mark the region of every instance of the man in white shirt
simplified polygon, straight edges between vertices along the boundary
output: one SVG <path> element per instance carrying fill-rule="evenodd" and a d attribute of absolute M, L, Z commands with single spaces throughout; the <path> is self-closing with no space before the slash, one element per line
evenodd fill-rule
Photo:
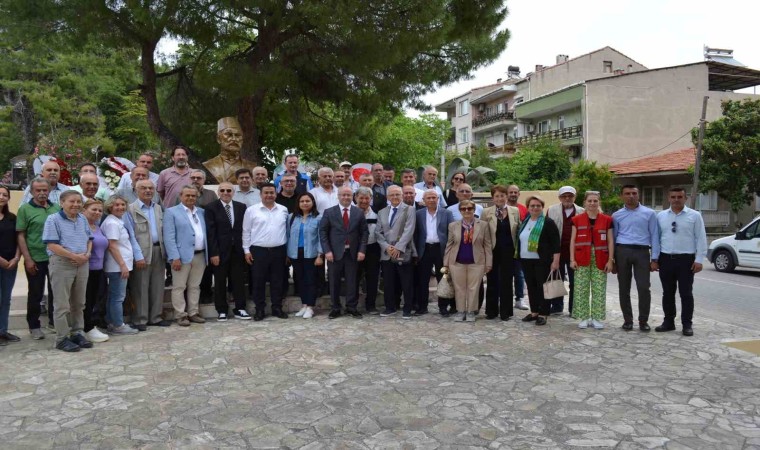
<path fill-rule="evenodd" d="M 148 170 L 148 178 L 156 185 L 158 181 L 159 176 L 160 175 L 151 171 L 153 164 L 153 156 L 148 153 L 142 153 L 139 157 L 136 163 L 136 167 L 141 167 Z M 131 176 L 131 172 L 123 174 L 118 185 L 116 190 L 122 189 L 130 192 L 133 188 L 133 181 Z"/>
<path fill-rule="evenodd" d="M 316 201 L 316 208 L 321 216 L 327 208 L 338 205 L 338 189 L 333 184 L 333 180 L 334 174 L 333 170 L 327 167 L 321 167 L 318 172 L 318 178 L 319 186 L 314 188 L 310 192 L 314 197 Z"/>
<path fill-rule="evenodd" d="M 282 309 L 283 289 L 283 279 L 286 275 L 285 271 L 288 213 L 287 208 L 275 202 L 276 196 L 276 189 L 273 183 L 266 183 L 260 187 L 262 202 L 247 208 L 243 220 L 243 234 L 242 239 L 246 262 L 250 265 L 255 263 L 255 270 L 251 270 L 251 280 L 253 292 L 253 299 L 256 306 L 254 321 L 264 320 L 265 315 L 265 287 L 268 276 L 270 283 L 271 305 L 272 315 L 285 320 L 288 316 Z"/>
<path fill-rule="evenodd" d="M 461 183 L 457 188 L 456 194 L 459 201 L 466 200 L 470 200 L 473 196 L 473 191 L 469 184 Z M 462 216 L 459 210 L 458 205 L 452 205 L 446 209 L 451 212 L 453 217 L 453 221 L 462 220 Z M 476 218 L 480 218 L 483 213 L 483 208 L 481 204 L 476 203 L 475 216 Z M 439 203 L 440 206 L 440 200 Z"/>

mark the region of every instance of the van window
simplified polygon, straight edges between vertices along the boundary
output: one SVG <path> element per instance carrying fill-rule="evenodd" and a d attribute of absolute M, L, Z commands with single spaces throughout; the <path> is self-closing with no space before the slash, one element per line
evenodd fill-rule
<path fill-rule="evenodd" d="M 758 229 L 760 224 L 760 220 L 757 220 L 749 226 L 745 231 L 745 235 L 747 239 L 751 239 L 756 237 L 760 237 L 760 230 Z"/>

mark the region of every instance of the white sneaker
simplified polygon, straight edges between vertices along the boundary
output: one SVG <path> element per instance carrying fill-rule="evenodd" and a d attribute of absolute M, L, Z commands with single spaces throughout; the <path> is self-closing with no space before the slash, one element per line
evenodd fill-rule
<path fill-rule="evenodd" d="M 604 327 L 604 326 L 603 322 L 598 321 L 594 319 L 592 319 L 592 324 L 595 329 L 603 329 Z"/>
<path fill-rule="evenodd" d="M 86 339 L 92 342 L 97 343 L 105 342 L 109 340 L 109 336 L 101 331 L 96 327 L 85 334 Z"/>
<path fill-rule="evenodd" d="M 133 335 L 138 333 L 138 330 L 132 328 L 125 323 L 118 327 L 115 327 L 109 324 L 108 329 L 109 334 L 114 335 Z"/>
<path fill-rule="evenodd" d="M 524 302 L 523 300 L 518 300 L 520 301 L 516 301 L 514 307 L 515 309 L 524 310 L 528 310 L 529 308 Z"/>
<path fill-rule="evenodd" d="M 306 307 L 306 309 L 303 314 L 302 317 L 305 319 L 309 319 L 313 317 L 314 316 L 314 312 L 312 308 L 310 307 Z"/>
<path fill-rule="evenodd" d="M 588 320 L 583 320 L 578 324 L 578 328 L 582 329 L 586 329 L 588 326 Z"/>
<path fill-rule="evenodd" d="M 305 314 L 308 308 L 307 306 L 303 306 L 295 315 L 295 317 L 303 317 Z"/>

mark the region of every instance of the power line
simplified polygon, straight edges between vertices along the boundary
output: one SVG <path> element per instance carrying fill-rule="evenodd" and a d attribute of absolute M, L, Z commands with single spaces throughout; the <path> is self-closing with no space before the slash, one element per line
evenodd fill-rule
<path fill-rule="evenodd" d="M 619 160 L 633 160 L 652 155 L 663 150 L 672 145 L 684 137 L 691 133 L 692 129 L 690 129 L 668 144 L 654 151 L 642 154 L 632 157 L 623 157 L 615 156 L 597 152 L 594 152 L 595 154 L 609 158 Z"/>

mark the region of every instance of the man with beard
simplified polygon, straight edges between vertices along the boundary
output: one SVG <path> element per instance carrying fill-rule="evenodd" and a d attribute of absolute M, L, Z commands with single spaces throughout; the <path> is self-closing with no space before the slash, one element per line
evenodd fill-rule
<path fill-rule="evenodd" d="M 191 170 L 188 164 L 188 152 L 183 146 L 176 146 L 172 154 L 173 166 L 161 171 L 157 184 L 157 191 L 164 205 L 174 205 L 178 204 L 179 195 L 183 187 L 191 184 Z"/>

